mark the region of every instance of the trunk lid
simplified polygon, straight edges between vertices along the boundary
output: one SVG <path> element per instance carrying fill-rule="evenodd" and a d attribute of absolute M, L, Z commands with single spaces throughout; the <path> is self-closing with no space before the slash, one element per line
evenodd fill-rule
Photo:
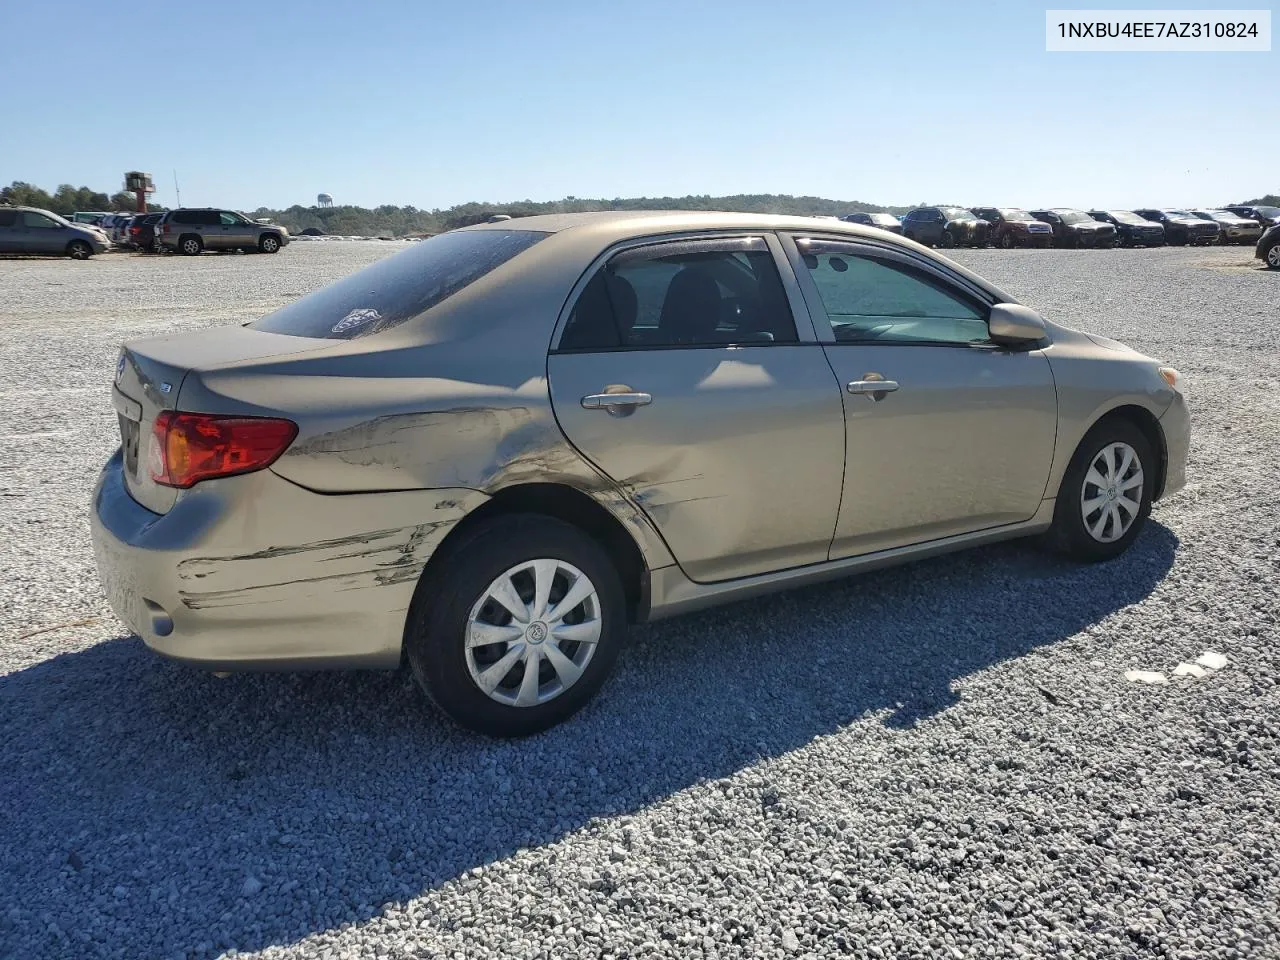
<path fill-rule="evenodd" d="M 178 410 L 182 384 L 191 370 L 203 371 L 243 361 L 298 353 L 332 346 L 335 341 L 271 334 L 239 327 L 226 327 L 126 343 L 122 348 L 115 369 L 112 399 L 117 416 L 123 454 L 127 492 L 141 505 L 156 513 L 165 513 L 175 504 L 180 490 L 153 482 L 149 462 L 154 424 L 158 415 L 164 410 Z"/>

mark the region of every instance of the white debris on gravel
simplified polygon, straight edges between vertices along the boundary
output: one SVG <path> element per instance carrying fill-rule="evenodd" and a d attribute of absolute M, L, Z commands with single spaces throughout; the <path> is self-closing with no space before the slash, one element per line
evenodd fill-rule
<path fill-rule="evenodd" d="M 1195 678 L 1201 678 L 1205 676 L 1207 672 L 1205 668 L 1194 663 L 1180 662 L 1174 670 L 1174 676 L 1187 676 Z"/>
<path fill-rule="evenodd" d="M 95 473 L 117 443 L 108 390 L 119 340 L 247 319 L 395 249 L 398 245 L 307 243 L 273 256 L 101 257 L 88 261 L 0 261 L 0 435 L 21 437 L 0 446 L 0 958 L 180 958 L 517 958 L 1068 957 L 1074 960 L 1246 960 L 1280 955 L 1280 662 L 1276 464 L 1280 459 L 1280 351 L 1275 338 L 1276 278 L 1257 269 L 1244 248 L 1131 251 L 952 251 L 953 256 L 1053 318 L 1122 340 L 1179 368 L 1189 384 L 1196 432 L 1190 466 L 1197 493 L 1156 504 L 1151 524 L 1128 554 L 1104 566 L 1072 566 L 1020 543 L 987 548 L 639 628 L 599 700 L 566 726 L 518 743 L 492 743 L 445 726 L 402 674 L 208 676 L 154 657 L 110 616 L 95 578 L 86 518 Z M 1190 638 L 1248 666 L 1167 695 L 1115 681 L 1130 666 L 1167 664 L 1171 637 Z"/>
<path fill-rule="evenodd" d="M 1129 670 L 1124 673 L 1126 680 L 1137 683 L 1142 683 L 1152 685 L 1164 685 L 1168 683 L 1167 677 L 1161 672 L 1138 670 Z"/>
<path fill-rule="evenodd" d="M 1198 665 L 1211 670 L 1220 670 L 1226 666 L 1229 662 L 1227 658 L 1221 654 L 1211 651 L 1206 651 L 1195 661 Z"/>

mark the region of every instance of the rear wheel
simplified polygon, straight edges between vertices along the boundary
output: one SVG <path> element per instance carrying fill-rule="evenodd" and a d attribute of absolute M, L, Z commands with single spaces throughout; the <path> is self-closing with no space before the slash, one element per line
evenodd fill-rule
<path fill-rule="evenodd" d="M 1017 244 L 1011 232 L 1006 231 L 1001 237 L 1000 242 L 1001 249 L 1013 249 Z"/>
<path fill-rule="evenodd" d="M 270 254 L 277 253 L 281 246 L 279 238 L 273 235 L 265 235 L 259 241 L 258 248 L 260 252 Z"/>
<path fill-rule="evenodd" d="M 579 710 L 596 693 L 612 669 L 625 634 L 625 601 L 620 578 L 606 550 L 578 528 L 552 518 L 531 514 L 502 516 L 480 523 L 426 571 L 416 593 L 405 635 L 408 658 L 416 679 L 434 703 L 460 725 L 481 733 L 503 737 L 525 736 L 555 726 Z"/>
<path fill-rule="evenodd" d="M 93 254 L 93 250 L 87 242 L 77 240 L 69 243 L 66 249 L 66 255 L 74 260 L 88 260 Z"/>
<path fill-rule="evenodd" d="M 186 235 L 180 238 L 178 246 L 180 252 L 185 255 L 192 256 L 199 255 L 203 249 L 203 243 L 199 236 L 193 235 Z"/>
<path fill-rule="evenodd" d="M 956 240 L 953 234 L 949 231 L 943 231 L 940 241 L 939 246 L 945 249 L 950 249 L 956 247 Z"/>
<path fill-rule="evenodd" d="M 1077 561 L 1096 562 L 1111 559 L 1125 551 L 1138 536 L 1150 512 L 1155 480 L 1155 462 L 1150 442 L 1134 424 L 1125 419 L 1111 419 L 1096 425 L 1081 442 L 1066 471 L 1057 497 L 1053 523 L 1048 535 L 1049 544 Z"/>

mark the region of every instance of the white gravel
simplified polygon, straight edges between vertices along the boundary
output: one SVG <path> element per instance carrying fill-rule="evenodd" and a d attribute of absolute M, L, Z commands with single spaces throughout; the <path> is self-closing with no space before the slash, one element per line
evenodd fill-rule
<path fill-rule="evenodd" d="M 117 441 L 107 391 L 119 340 L 252 317 L 399 247 L 393 243 L 295 244 L 277 256 L 100 257 L 88 262 L 0 260 L 0 543 L 0 958 L 310 957 L 873 957 L 1255 958 L 1280 955 L 1280 651 L 1276 650 L 1280 516 L 1280 275 L 1259 270 L 1247 250 L 959 252 L 958 258 L 1052 317 L 1124 340 L 1179 367 L 1188 382 L 1195 421 L 1190 488 L 1162 505 L 1133 551 L 1107 566 L 1073 567 L 1020 544 L 1003 545 L 637 629 L 602 697 L 570 724 L 522 743 L 490 743 L 444 725 L 402 674 L 211 677 L 154 657 L 109 614 L 94 573 L 85 512 L 96 472 Z M 1209 650 L 1227 660 L 1201 677 L 1174 674 Z M 1166 673 L 1165 686 L 1126 682 L 1129 669 Z"/>

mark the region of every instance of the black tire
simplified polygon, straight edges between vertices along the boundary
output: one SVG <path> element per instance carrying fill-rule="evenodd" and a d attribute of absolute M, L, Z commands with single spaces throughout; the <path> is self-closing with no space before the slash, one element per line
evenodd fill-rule
<path fill-rule="evenodd" d="M 940 239 L 939 246 L 944 249 L 952 249 L 957 245 L 955 236 L 949 231 L 944 230 Z"/>
<path fill-rule="evenodd" d="M 432 562 L 418 586 L 406 626 L 405 647 L 413 675 L 435 705 L 460 726 L 495 737 L 520 737 L 543 731 L 571 717 L 596 693 L 611 672 L 626 633 L 625 598 L 619 574 L 604 547 L 579 529 L 562 521 L 537 514 L 511 514 L 482 521 Z M 592 582 L 599 602 L 600 632 L 596 647 L 577 681 L 545 703 L 524 707 L 500 703 L 481 690 L 473 678 L 467 662 L 466 643 L 470 613 L 496 578 L 523 562 L 542 557 L 572 564 Z"/>
<path fill-rule="evenodd" d="M 273 234 L 267 234 L 260 238 L 258 244 L 258 250 L 263 253 L 274 254 L 278 252 L 281 246 L 280 238 Z"/>
<path fill-rule="evenodd" d="M 93 256 L 93 252 L 92 248 L 86 241 L 74 240 L 67 245 L 66 251 L 66 255 L 73 260 L 86 260 Z"/>
<path fill-rule="evenodd" d="M 1018 245 L 1011 231 L 1007 231 L 1000 237 L 1000 247 L 1007 250 L 1015 248 Z"/>
<path fill-rule="evenodd" d="M 1056 501 L 1053 523 L 1046 537 L 1047 544 L 1053 549 L 1081 562 L 1100 562 L 1112 559 L 1124 552 L 1140 534 L 1150 513 L 1158 464 L 1150 441 L 1131 421 L 1114 416 L 1094 426 L 1080 443 L 1065 473 Z M 1086 523 L 1082 502 L 1083 494 L 1091 490 L 1106 494 L 1091 483 L 1086 490 L 1086 478 L 1095 462 L 1107 448 L 1116 443 L 1127 444 L 1134 452 L 1142 471 L 1141 498 L 1138 512 L 1123 535 L 1106 543 L 1092 536 Z M 1102 527 L 1104 534 L 1113 529 L 1109 522 Z"/>
<path fill-rule="evenodd" d="M 1280 270 L 1280 236 L 1271 241 L 1269 245 L 1262 251 L 1262 259 L 1267 268 L 1271 270 Z"/>
<path fill-rule="evenodd" d="M 192 234 L 188 234 L 179 238 L 178 245 L 179 252 L 188 256 L 196 256 L 203 252 L 204 246 L 202 240 L 198 235 Z"/>

